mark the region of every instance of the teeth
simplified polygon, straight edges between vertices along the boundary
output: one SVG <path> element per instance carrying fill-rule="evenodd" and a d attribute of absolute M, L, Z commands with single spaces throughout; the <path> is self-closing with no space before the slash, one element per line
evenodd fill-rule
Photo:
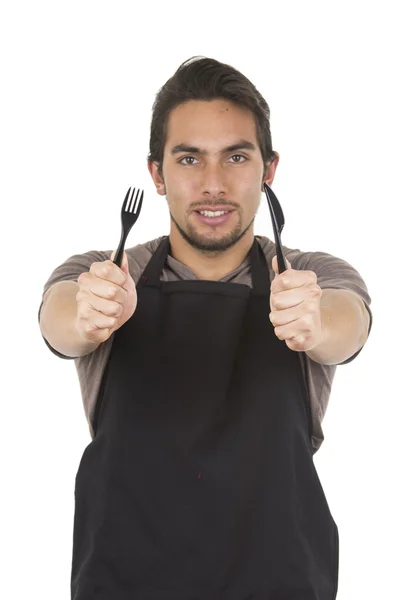
<path fill-rule="evenodd" d="M 215 217 L 220 216 L 224 214 L 226 214 L 230 211 L 199 211 L 200 213 L 201 214 L 207 217 Z"/>

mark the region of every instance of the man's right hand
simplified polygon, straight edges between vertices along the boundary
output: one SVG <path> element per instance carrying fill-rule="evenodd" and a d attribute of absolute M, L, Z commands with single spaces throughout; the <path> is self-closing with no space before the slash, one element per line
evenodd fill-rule
<path fill-rule="evenodd" d="M 131 317 L 135 311 L 137 303 L 137 296 L 135 284 L 129 273 L 127 257 L 124 251 L 121 269 L 113 261 L 115 250 L 109 260 L 91 263 L 90 271 L 81 273 L 78 279 L 79 290 L 76 295 L 77 307 L 77 313 L 74 323 L 75 328 L 83 340 L 100 344 L 105 341 Z"/>

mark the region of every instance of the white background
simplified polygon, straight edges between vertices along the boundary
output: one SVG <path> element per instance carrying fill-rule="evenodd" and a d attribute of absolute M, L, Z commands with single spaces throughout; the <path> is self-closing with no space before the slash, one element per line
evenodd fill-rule
<path fill-rule="evenodd" d="M 323 426 L 326 439 L 314 460 L 340 534 L 340 571 L 338 600 L 396 598 L 396 408 L 395 367 L 396 321 L 395 216 L 396 106 L 396 22 L 392 15 L 393 2 L 172 2 L 150 3 L 83 1 L 4 2 L 0 14 L 1 88 L 1 235 L 2 267 L 1 309 L 2 321 L 1 450 L 1 552 L 0 596 L 9 600 L 32 598 L 65 600 L 69 598 L 75 475 L 83 450 L 90 441 L 74 363 L 53 356 L 42 340 L 37 318 L 44 283 L 55 268 L 73 254 L 118 247 L 120 232 L 120 206 L 129 185 L 145 188 L 145 200 L 140 218 L 127 240 L 127 248 L 169 232 L 166 198 L 157 195 L 146 165 L 152 102 L 157 91 L 185 59 L 201 54 L 235 66 L 253 82 L 270 105 L 273 146 L 281 155 L 273 188 L 283 207 L 286 220 L 282 243 L 307 251 L 322 250 L 349 261 L 361 274 L 371 294 L 374 323 L 370 338 L 357 360 L 338 368 Z M 274 238 L 264 195 L 254 232 Z"/>

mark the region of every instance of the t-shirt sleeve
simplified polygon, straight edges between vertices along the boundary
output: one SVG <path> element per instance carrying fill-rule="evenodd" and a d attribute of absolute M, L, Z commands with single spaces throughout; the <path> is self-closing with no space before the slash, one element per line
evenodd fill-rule
<path fill-rule="evenodd" d="M 90 268 L 93 262 L 102 262 L 110 258 L 112 251 L 99 251 L 94 250 L 81 254 L 75 254 L 68 258 L 61 264 L 55 268 L 44 285 L 41 301 L 38 312 L 38 320 L 40 323 L 40 315 L 43 304 L 44 295 L 51 286 L 61 281 L 76 281 L 81 273 L 89 271 Z M 42 335 L 44 341 L 53 354 L 61 358 L 72 360 L 80 357 L 73 357 L 64 355 L 59 352 L 49 344 L 48 340 Z"/>
<path fill-rule="evenodd" d="M 302 270 L 310 270 L 316 273 L 317 277 L 317 283 L 321 289 L 348 289 L 358 294 L 362 299 L 369 314 L 369 323 L 368 336 L 371 330 L 373 317 L 370 306 L 371 300 L 367 287 L 360 273 L 350 264 L 344 260 L 327 253 L 326 252 L 302 252 L 295 255 L 288 259 L 293 269 Z M 346 364 L 354 360 L 361 351 L 365 343 L 356 353 L 343 362 L 339 363 L 341 365 Z"/>

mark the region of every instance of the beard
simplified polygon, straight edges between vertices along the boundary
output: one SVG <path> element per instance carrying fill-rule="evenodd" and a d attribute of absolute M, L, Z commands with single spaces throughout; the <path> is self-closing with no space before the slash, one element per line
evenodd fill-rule
<path fill-rule="evenodd" d="M 207 254 L 216 255 L 232 247 L 244 236 L 251 226 L 255 218 L 255 215 L 249 224 L 243 231 L 242 227 L 242 223 L 240 214 L 237 223 L 233 230 L 225 234 L 221 237 L 211 239 L 211 237 L 200 233 L 192 226 L 190 222 L 186 222 L 185 230 L 180 226 L 170 212 L 170 217 L 182 237 L 189 245 L 203 253 Z"/>

